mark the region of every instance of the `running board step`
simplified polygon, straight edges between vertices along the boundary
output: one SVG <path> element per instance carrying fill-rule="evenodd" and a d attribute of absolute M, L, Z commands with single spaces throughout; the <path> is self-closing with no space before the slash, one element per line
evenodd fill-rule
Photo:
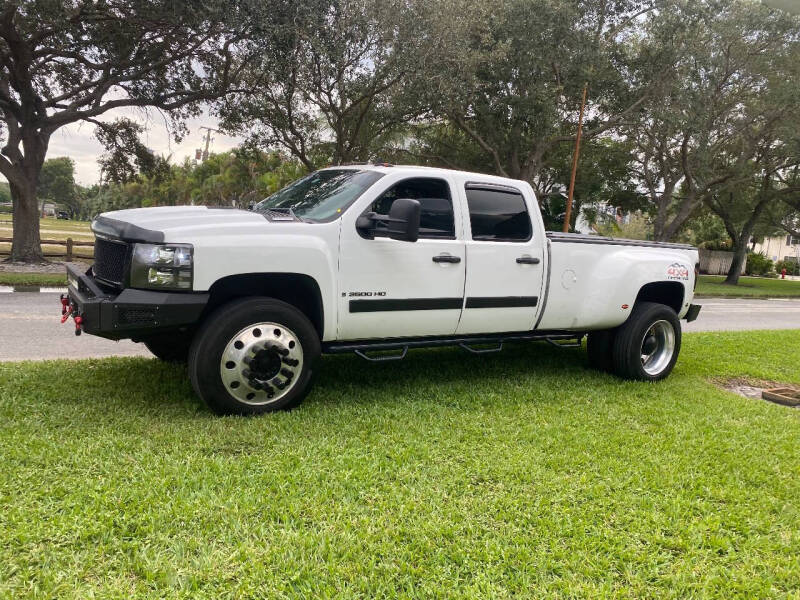
<path fill-rule="evenodd" d="M 424 337 L 374 340 L 365 340 L 349 342 L 331 342 L 323 344 L 322 351 L 329 354 L 355 353 L 359 356 L 372 362 L 380 362 L 390 360 L 399 360 L 405 357 L 409 349 L 451 346 L 459 346 L 472 353 L 481 354 L 499 352 L 505 342 L 524 341 L 546 341 L 561 347 L 578 347 L 586 332 L 554 331 L 532 331 L 492 335 Z M 397 351 L 397 355 L 376 357 L 367 355 L 366 352 L 386 352 Z M 475 348 L 488 345 L 497 346 L 490 348 Z"/>

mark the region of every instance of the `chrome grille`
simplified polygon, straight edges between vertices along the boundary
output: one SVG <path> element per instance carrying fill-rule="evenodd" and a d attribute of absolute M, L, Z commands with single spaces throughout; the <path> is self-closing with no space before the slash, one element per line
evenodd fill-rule
<path fill-rule="evenodd" d="M 124 242 L 111 241 L 98 237 L 95 241 L 94 253 L 95 257 L 93 268 L 94 276 L 101 280 L 119 286 L 124 282 L 131 246 Z"/>

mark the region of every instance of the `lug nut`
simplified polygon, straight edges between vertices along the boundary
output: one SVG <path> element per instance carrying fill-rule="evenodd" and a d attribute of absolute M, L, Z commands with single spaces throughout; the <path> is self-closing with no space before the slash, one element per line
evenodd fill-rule
<path fill-rule="evenodd" d="M 291 370 L 284 368 L 280 370 L 280 373 L 286 377 L 287 379 L 291 379 L 294 375 L 294 374 Z"/>
<path fill-rule="evenodd" d="M 299 364 L 299 360 L 295 359 L 287 358 L 283 358 L 282 361 L 285 364 L 291 367 L 295 367 Z"/>

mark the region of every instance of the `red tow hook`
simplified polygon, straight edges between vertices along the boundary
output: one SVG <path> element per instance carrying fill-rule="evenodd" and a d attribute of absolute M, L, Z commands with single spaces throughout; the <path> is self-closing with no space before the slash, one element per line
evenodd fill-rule
<path fill-rule="evenodd" d="M 65 323 L 73 312 L 73 308 L 68 296 L 62 294 L 60 298 L 62 306 L 62 311 L 61 324 Z"/>
<path fill-rule="evenodd" d="M 83 316 L 74 312 L 72 303 L 67 295 L 61 294 L 60 299 L 62 306 L 62 313 L 61 322 L 62 324 L 66 322 L 70 316 L 72 316 L 75 324 L 75 335 L 80 336 L 82 332 Z"/>

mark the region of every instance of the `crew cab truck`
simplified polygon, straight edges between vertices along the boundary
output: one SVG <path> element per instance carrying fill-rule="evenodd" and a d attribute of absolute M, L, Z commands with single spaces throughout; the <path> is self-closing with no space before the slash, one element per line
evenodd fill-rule
<path fill-rule="evenodd" d="M 84 274 L 68 266 L 69 287 L 62 312 L 75 317 L 76 332 L 141 342 L 162 360 L 186 360 L 194 391 L 217 413 L 253 414 L 296 406 L 310 390 L 314 366 L 322 353 L 353 353 L 370 360 L 402 358 L 409 349 L 455 344 L 474 352 L 498 351 L 507 340 L 545 340 L 557 344 L 579 343 L 586 334 L 590 364 L 629 379 L 653 381 L 667 377 L 677 360 L 681 342 L 680 319 L 694 320 L 701 307 L 692 304 L 699 252 L 690 246 L 546 232 L 532 187 L 523 181 L 452 170 L 384 165 L 358 165 L 322 169 L 299 180 L 247 210 L 183 206 L 123 210 L 101 214 L 91 224 L 96 237 L 94 265 Z"/>

